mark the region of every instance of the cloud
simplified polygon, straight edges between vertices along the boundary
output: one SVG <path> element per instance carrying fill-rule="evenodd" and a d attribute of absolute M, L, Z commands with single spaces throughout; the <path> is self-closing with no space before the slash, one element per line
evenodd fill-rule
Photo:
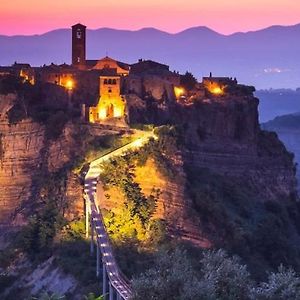
<path fill-rule="evenodd" d="M 265 71 L 263 72 L 267 74 L 274 73 L 283 73 L 292 71 L 289 69 L 282 69 L 277 67 L 273 67 L 271 68 L 266 68 L 262 71 Z"/>

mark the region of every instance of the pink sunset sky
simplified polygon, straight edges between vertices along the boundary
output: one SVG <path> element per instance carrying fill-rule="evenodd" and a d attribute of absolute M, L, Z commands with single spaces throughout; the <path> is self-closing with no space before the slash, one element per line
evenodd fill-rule
<path fill-rule="evenodd" d="M 239 31 L 246 31 L 259 29 L 273 25 L 289 25 L 300 23 L 300 1 L 296 0 L 183 0 L 88 0 L 84 1 L 78 0 L 12 0 L 8 1 L 2 0 L 0 6 L 0 34 L 9 35 L 43 33 L 54 29 L 69 27 L 75 23 L 80 22 L 92 29 L 103 27 L 134 30 L 146 27 L 154 27 L 168 32 L 175 33 L 190 27 L 199 26 L 207 26 L 223 34 L 228 34 Z"/>

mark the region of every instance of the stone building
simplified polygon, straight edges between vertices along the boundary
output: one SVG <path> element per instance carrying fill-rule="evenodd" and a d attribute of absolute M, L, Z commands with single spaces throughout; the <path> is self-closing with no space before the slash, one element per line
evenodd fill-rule
<path fill-rule="evenodd" d="M 92 124 L 97 122 L 114 125 L 125 125 L 125 114 L 126 104 L 125 97 L 121 95 L 121 77 L 117 73 L 113 74 L 109 74 L 109 72 L 103 72 L 103 75 L 100 75 L 99 80 L 100 81 L 99 88 L 99 100 L 96 106 L 89 108 L 89 120 Z"/>

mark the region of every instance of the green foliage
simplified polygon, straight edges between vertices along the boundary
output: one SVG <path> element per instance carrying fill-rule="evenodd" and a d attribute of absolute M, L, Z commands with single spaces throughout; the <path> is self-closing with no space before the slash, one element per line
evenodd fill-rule
<path fill-rule="evenodd" d="M 223 250 L 212 251 L 210 250 L 204 252 L 201 260 L 197 263 L 192 263 L 185 251 L 178 249 L 174 251 L 161 252 L 150 269 L 133 280 L 134 300 L 151 299 L 185 300 L 189 299 L 214 300 L 285 300 L 300 299 L 300 277 L 291 269 L 286 269 L 281 266 L 276 273 L 270 273 L 267 282 L 264 282 L 256 284 L 251 278 L 246 266 L 242 264 L 240 259 L 235 256 L 231 257 Z"/>
<path fill-rule="evenodd" d="M 62 227 L 64 223 L 63 219 L 59 213 L 56 204 L 54 200 L 48 200 L 43 209 L 35 215 L 30 218 L 28 224 L 21 232 L 19 238 L 19 245 L 22 249 L 28 253 L 31 258 L 36 258 L 37 254 L 47 255 L 51 254 L 53 241 L 56 234 Z"/>
<path fill-rule="evenodd" d="M 188 91 L 192 90 L 195 86 L 197 83 L 197 81 L 195 77 L 194 77 L 192 73 L 188 72 L 185 73 L 185 74 L 181 76 L 180 81 L 181 86 L 182 86 Z"/>
<path fill-rule="evenodd" d="M 46 137 L 50 140 L 54 140 L 58 138 L 61 134 L 68 120 L 68 118 L 66 118 L 66 113 L 63 111 L 57 111 L 49 116 L 47 119 L 46 124 Z"/>
<path fill-rule="evenodd" d="M 166 300 L 179 299 L 201 299 L 201 291 L 198 286 L 198 279 L 187 257 L 187 254 L 183 251 L 178 249 L 170 253 L 160 253 L 155 263 L 155 266 L 150 269 L 133 280 L 132 284 L 134 292 L 133 296 L 133 300 L 154 299 Z"/>
<path fill-rule="evenodd" d="M 75 240 L 63 240 L 55 246 L 56 263 L 65 273 L 70 274 L 76 278 L 81 284 L 84 288 L 85 292 L 98 292 L 99 286 L 98 280 L 95 275 L 95 270 L 96 260 L 95 256 L 89 256 L 90 245 L 88 240 L 80 239 L 76 238 Z"/>
<path fill-rule="evenodd" d="M 100 296 L 98 297 L 94 295 L 96 294 L 92 293 L 90 293 L 86 296 L 84 296 L 84 299 L 87 300 L 103 300 L 104 298 L 104 296 Z"/>
<path fill-rule="evenodd" d="M 239 179 L 226 178 L 204 169 L 197 169 L 187 168 L 187 189 L 194 204 L 195 211 L 191 213 L 198 215 L 201 223 L 201 227 L 205 233 L 213 239 L 215 245 L 222 247 L 231 253 L 237 254 L 247 262 L 252 273 L 255 277 L 260 279 L 264 277 L 266 270 L 276 269 L 281 262 L 287 265 L 293 265 L 296 270 L 300 270 L 299 249 L 292 241 L 290 237 L 300 229 L 298 220 L 300 216 L 300 212 L 297 203 L 288 199 L 284 202 L 266 202 L 265 204 L 257 198 L 254 190 L 244 184 L 239 183 Z"/>
<path fill-rule="evenodd" d="M 174 179 L 176 175 L 176 169 L 172 160 L 181 147 L 181 141 L 182 137 L 177 127 L 171 126 L 162 126 L 155 128 L 154 132 L 158 138 L 157 140 L 152 139 L 143 147 L 135 154 L 135 157 L 138 165 L 144 165 L 149 158 L 151 158 L 154 160 L 159 172 L 165 177 L 169 179 Z"/>
<path fill-rule="evenodd" d="M 130 153 L 127 155 L 116 158 L 112 158 L 110 162 L 103 165 L 103 169 L 102 176 L 104 184 L 109 185 L 116 186 L 120 188 L 127 202 L 127 206 L 126 208 L 129 212 L 130 216 L 134 218 L 135 216 L 139 218 L 142 224 L 145 225 L 150 219 L 154 212 L 156 206 L 156 202 L 159 196 L 159 190 L 153 190 L 153 192 L 150 196 L 146 197 L 142 192 L 141 188 L 138 183 L 134 182 L 135 176 L 135 167 L 134 162 L 135 154 Z"/>
<path fill-rule="evenodd" d="M 36 298 L 37 297 L 33 297 L 30 299 L 35 300 L 64 300 L 66 299 L 65 296 L 60 296 L 54 293 L 50 294 L 47 292 L 45 292 L 40 295 L 40 296 Z"/>
<path fill-rule="evenodd" d="M 65 89 L 59 86 L 43 83 L 36 83 L 34 86 L 27 82 L 23 82 L 19 77 L 9 76 L 1 80 L 0 81 L 0 93 L 4 94 L 13 93 L 17 95 L 17 98 L 12 108 L 8 112 L 8 117 L 10 124 L 14 124 L 22 120 L 30 117 L 35 121 L 44 124 L 46 129 L 46 137 L 51 140 L 59 137 L 66 123 L 69 121 L 79 117 L 80 113 L 78 108 L 71 108 L 67 106 L 68 97 Z"/>
<path fill-rule="evenodd" d="M 217 251 L 208 251 L 204 253 L 201 263 L 202 268 L 201 271 L 203 275 L 201 286 L 205 287 L 207 295 L 216 300 L 236 299 L 243 300 L 249 299 L 249 296 L 253 283 L 250 278 L 250 274 L 247 270 L 246 266 L 241 264 L 239 258 L 235 256 L 229 257 L 222 249 Z"/>
<path fill-rule="evenodd" d="M 109 153 L 114 150 L 123 146 L 131 142 L 132 142 L 132 137 L 127 135 L 120 134 L 116 135 L 96 136 L 91 136 L 88 131 L 86 127 L 79 126 L 76 131 L 75 135 L 73 136 L 74 140 L 78 141 L 78 146 L 85 150 L 73 160 L 73 171 L 78 174 L 84 166 L 87 166 L 87 164 L 99 157 Z"/>
<path fill-rule="evenodd" d="M 54 251 L 56 259 L 55 262 L 65 273 L 68 273 L 75 277 L 81 284 L 84 288 L 84 293 L 92 292 L 96 293 L 100 289 L 98 281 L 95 275 L 95 270 L 96 260 L 95 256 L 88 255 L 90 249 L 90 245 L 89 241 L 85 239 L 85 219 L 80 219 L 69 223 L 64 226 L 58 237 L 58 241 L 54 244 Z"/>

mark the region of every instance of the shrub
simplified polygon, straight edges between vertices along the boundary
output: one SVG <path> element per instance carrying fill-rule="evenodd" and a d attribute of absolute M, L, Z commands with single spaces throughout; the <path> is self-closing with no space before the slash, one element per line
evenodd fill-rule
<path fill-rule="evenodd" d="M 270 273 L 268 277 L 268 281 L 260 284 L 258 287 L 253 289 L 251 297 L 254 300 L 300 300 L 300 277 L 291 269 L 286 269 L 281 265 L 279 268 L 277 273 Z"/>
<path fill-rule="evenodd" d="M 177 299 L 200 299 L 201 291 L 197 284 L 198 281 L 191 265 L 184 250 L 178 249 L 170 253 L 160 253 L 156 261 L 155 266 L 147 271 L 139 277 L 134 279 L 132 284 L 134 292 L 133 297 L 134 300 L 152 299 L 168 300 Z"/>
<path fill-rule="evenodd" d="M 47 255 L 52 251 L 52 246 L 54 238 L 57 232 L 61 229 L 63 224 L 63 220 L 57 209 L 56 202 L 52 200 L 48 200 L 43 210 L 35 215 L 29 219 L 29 223 L 21 232 L 19 238 L 19 245 L 29 254 L 31 258 L 36 258 L 36 254 L 40 254 Z"/>
<path fill-rule="evenodd" d="M 224 250 L 219 250 L 217 251 L 208 251 L 204 253 L 204 257 L 201 261 L 203 277 L 201 286 L 206 287 L 207 293 L 209 290 L 209 294 L 213 299 L 220 300 L 235 299 L 244 300 L 249 299 L 249 294 L 253 284 L 250 278 L 250 274 L 247 270 L 246 266 L 241 264 L 239 258 L 235 256 L 229 257 Z"/>

